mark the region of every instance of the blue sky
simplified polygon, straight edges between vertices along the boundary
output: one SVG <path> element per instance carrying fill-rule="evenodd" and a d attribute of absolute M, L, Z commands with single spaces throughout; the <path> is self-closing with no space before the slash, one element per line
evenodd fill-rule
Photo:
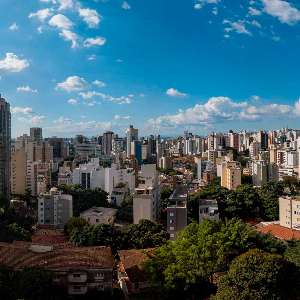
<path fill-rule="evenodd" d="M 90 0 L 83 1 L 67 0 L 0 0 L 0 89 L 2 96 L 11 104 L 13 116 L 12 123 L 12 137 L 28 132 L 31 126 L 42 126 L 45 137 L 54 135 L 70 137 L 80 133 L 88 136 L 100 134 L 109 129 L 123 136 L 128 125 L 132 124 L 139 129 L 140 135 L 160 134 L 165 135 L 181 134 L 185 129 L 203 136 L 213 131 L 276 129 L 286 126 L 299 129 L 300 106 L 299 97 L 300 5 L 295 1 L 266 0 L 248 1 L 213 0 L 152 0 L 148 1 Z"/>

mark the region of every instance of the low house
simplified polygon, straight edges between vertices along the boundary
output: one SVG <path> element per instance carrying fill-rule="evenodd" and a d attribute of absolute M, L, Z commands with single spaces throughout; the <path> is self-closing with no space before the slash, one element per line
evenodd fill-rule
<path fill-rule="evenodd" d="M 142 264 L 147 261 L 147 255 L 143 251 L 153 255 L 154 248 L 151 249 L 137 250 L 122 250 L 118 252 L 120 259 L 118 263 L 118 277 L 121 288 L 125 295 L 125 299 L 147 299 L 150 295 L 150 298 L 153 297 L 153 293 L 158 290 L 158 285 L 150 282 L 151 277 L 145 271 Z"/>
<path fill-rule="evenodd" d="M 92 225 L 107 224 L 113 226 L 115 221 L 118 210 L 117 209 L 101 207 L 95 207 L 95 206 L 80 214 L 80 217 L 84 218 L 84 219 Z"/>
<path fill-rule="evenodd" d="M 81 247 L 76 248 L 71 245 L 39 245 L 22 242 L 16 242 L 12 243 L 0 243 L 0 264 L 6 265 L 12 273 L 20 271 L 26 267 L 41 267 L 54 273 L 54 283 L 60 286 L 67 291 L 69 295 L 84 295 L 89 289 L 95 289 L 109 292 L 113 292 L 113 277 L 115 266 L 110 247 Z"/>

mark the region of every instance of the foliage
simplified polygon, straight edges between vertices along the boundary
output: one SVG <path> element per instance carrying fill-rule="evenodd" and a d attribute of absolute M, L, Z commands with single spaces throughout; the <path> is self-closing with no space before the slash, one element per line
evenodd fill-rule
<path fill-rule="evenodd" d="M 297 299 L 297 294 L 295 289 L 297 285 L 294 279 L 295 266 L 294 266 L 283 259 L 281 255 L 270 254 L 260 250 L 254 249 L 236 258 L 232 263 L 227 274 L 220 279 L 217 296 L 211 298 L 216 300 L 243 299 Z"/>
<path fill-rule="evenodd" d="M 142 249 L 149 248 L 158 247 L 164 244 L 166 244 L 170 237 L 169 233 L 168 233 L 163 225 L 153 222 L 149 220 L 144 219 L 139 221 L 139 224 L 134 224 L 129 227 L 125 234 L 124 241 L 124 247 L 130 249 L 134 248 L 135 249 Z"/>
<path fill-rule="evenodd" d="M 158 168 L 158 171 L 167 175 L 171 176 L 175 175 L 179 175 L 182 174 L 182 173 L 178 171 L 173 169 L 173 168 L 164 169 L 162 168 Z"/>
<path fill-rule="evenodd" d="M 161 208 L 164 209 L 166 208 L 169 202 L 169 199 L 171 195 L 173 192 L 174 191 L 170 188 L 166 189 L 168 190 L 161 190 Z"/>
<path fill-rule="evenodd" d="M 68 220 L 69 221 L 65 224 L 64 231 L 64 235 L 69 236 L 71 235 L 74 229 L 80 229 L 84 227 L 84 226 L 88 224 L 86 220 L 84 218 L 80 217 L 73 217 Z"/>
<path fill-rule="evenodd" d="M 107 200 L 108 193 L 104 191 L 99 188 L 91 189 L 87 189 L 83 188 L 80 184 L 68 185 L 70 186 L 64 184 L 57 186 L 57 189 L 63 191 L 64 194 L 68 194 L 72 195 L 73 199 L 73 206 L 74 216 L 78 216 L 83 212 L 87 210 L 93 206 L 104 207 L 108 207 L 109 205 L 108 201 Z"/>
<path fill-rule="evenodd" d="M 252 177 L 253 176 L 249 175 L 242 174 L 241 177 L 241 184 L 251 184 L 252 186 Z"/>
<path fill-rule="evenodd" d="M 27 189 L 26 189 L 22 195 L 20 197 L 21 200 L 27 202 L 27 205 L 30 205 L 31 203 L 32 198 L 32 194 L 31 190 Z"/>
<path fill-rule="evenodd" d="M 118 218 L 122 220 L 128 221 L 129 222 L 133 222 L 133 197 L 128 197 L 123 200 L 122 201 L 120 205 L 121 206 L 118 212 Z"/>
<path fill-rule="evenodd" d="M 121 182 L 119 182 L 116 186 L 116 188 L 123 188 L 127 185 L 125 183 Z"/>
<path fill-rule="evenodd" d="M 154 256 L 149 255 L 149 258 L 145 265 L 146 272 L 151 275 L 153 282 L 162 282 L 162 289 L 166 293 L 177 291 L 179 294 L 181 290 L 192 295 L 196 293 L 200 290 L 210 289 L 213 282 L 212 277 L 214 273 L 226 271 L 231 261 L 237 256 L 253 248 L 258 248 L 271 253 L 283 253 L 285 249 L 283 242 L 278 240 L 270 235 L 259 233 L 253 228 L 243 224 L 241 220 L 234 219 L 222 221 L 217 221 L 205 219 L 201 226 L 194 222 L 189 225 L 180 233 L 178 238 L 173 244 L 169 243 L 154 251 Z"/>
<path fill-rule="evenodd" d="M 293 238 L 287 242 L 287 248 L 285 253 L 284 254 L 285 257 L 290 261 L 300 268 L 300 240 L 297 240 Z"/>
<path fill-rule="evenodd" d="M 290 193 L 292 196 L 299 195 L 300 189 L 300 183 L 299 179 L 293 176 L 284 176 L 282 181 L 281 183 L 283 186 L 284 187 L 289 189 Z"/>

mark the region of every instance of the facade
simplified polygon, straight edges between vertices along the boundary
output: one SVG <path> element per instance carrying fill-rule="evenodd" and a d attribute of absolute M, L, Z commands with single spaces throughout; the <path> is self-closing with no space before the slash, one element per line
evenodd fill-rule
<path fill-rule="evenodd" d="M 112 141 L 112 152 L 117 153 L 119 153 L 125 151 L 125 139 L 121 138 L 114 138 Z"/>
<path fill-rule="evenodd" d="M 102 153 L 102 147 L 96 142 L 87 142 L 83 143 L 79 143 L 75 144 L 75 156 L 78 157 L 88 158 L 89 157 L 97 157 L 101 155 Z"/>
<path fill-rule="evenodd" d="M 101 207 L 95 207 L 95 206 L 80 214 L 80 217 L 84 218 L 87 222 L 92 225 L 107 224 L 113 226 L 115 221 L 118 210 L 117 209 Z"/>
<path fill-rule="evenodd" d="M 32 127 L 34 128 L 30 128 L 30 137 L 36 142 L 37 146 L 41 146 L 42 144 L 42 128 Z"/>
<path fill-rule="evenodd" d="M 32 195 L 33 196 L 37 196 L 37 179 L 39 163 L 37 162 L 33 162 L 27 161 L 26 174 L 26 189 L 30 190 Z"/>
<path fill-rule="evenodd" d="M 205 219 L 213 219 L 217 221 L 219 220 L 219 213 L 217 200 L 200 200 L 199 203 L 199 224 L 202 224 L 204 218 Z"/>
<path fill-rule="evenodd" d="M 112 151 L 112 141 L 114 137 L 114 133 L 110 131 L 105 131 L 107 132 L 103 134 L 103 145 L 102 143 L 103 149 L 102 147 L 103 151 L 103 154 L 110 155 Z"/>
<path fill-rule="evenodd" d="M 296 196 L 294 197 L 280 197 L 279 200 L 279 217 L 280 225 L 284 227 L 295 229 L 300 229 L 300 196 Z"/>
<path fill-rule="evenodd" d="M 249 154 L 250 158 L 255 159 L 257 158 L 261 150 L 261 143 L 256 141 L 254 141 L 250 144 L 249 149 Z"/>
<path fill-rule="evenodd" d="M 158 182 L 158 177 L 155 164 L 148 165 L 141 165 L 141 174 L 139 177 L 139 184 L 135 191 L 133 195 L 133 204 L 134 224 L 138 224 L 141 219 L 146 219 L 150 220 L 154 222 L 159 222 L 160 218 L 160 198 L 161 200 L 160 186 Z"/>
<path fill-rule="evenodd" d="M 134 129 L 133 126 L 134 125 L 130 125 L 127 131 L 126 130 L 126 134 L 127 142 L 126 140 L 127 146 L 127 156 L 128 158 L 131 154 L 132 156 L 131 149 L 131 142 L 135 140 L 138 140 L 138 129 Z"/>
<path fill-rule="evenodd" d="M 221 185 L 231 190 L 235 190 L 237 187 L 237 186 L 241 184 L 241 168 L 239 167 L 237 167 L 237 163 L 233 161 L 234 162 L 228 162 L 222 163 L 222 164 Z"/>
<path fill-rule="evenodd" d="M 59 138 L 55 136 L 49 139 L 49 145 L 53 147 L 53 158 L 58 159 L 63 159 L 67 157 L 65 154 L 66 154 L 64 150 L 63 138 Z"/>
<path fill-rule="evenodd" d="M 26 158 L 25 147 L 22 147 L 17 150 L 11 152 L 11 193 L 13 194 L 20 195 L 24 193 L 26 189 Z"/>
<path fill-rule="evenodd" d="M 65 225 L 72 216 L 73 218 L 73 203 L 72 196 L 63 194 L 55 188 L 52 188 L 49 194 L 40 194 L 38 198 L 38 225 L 53 227 L 59 229 L 63 229 Z"/>
<path fill-rule="evenodd" d="M 164 156 L 160 158 L 159 161 L 159 167 L 163 169 L 171 169 L 173 167 L 172 158 L 168 156 Z"/>

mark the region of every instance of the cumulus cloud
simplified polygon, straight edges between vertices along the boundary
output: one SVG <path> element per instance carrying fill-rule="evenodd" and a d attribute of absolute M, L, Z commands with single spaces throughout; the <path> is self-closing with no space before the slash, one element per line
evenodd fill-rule
<path fill-rule="evenodd" d="M 62 10 L 70 8 L 74 7 L 73 6 L 73 0 L 58 0 L 59 4 L 60 2 L 60 7 L 58 9 L 59 11 Z"/>
<path fill-rule="evenodd" d="M 253 34 L 245 28 L 244 21 L 240 20 L 237 21 L 239 22 L 232 22 L 224 19 L 223 24 L 228 24 L 225 26 L 229 26 L 231 27 L 226 27 L 225 30 L 226 32 L 235 31 L 239 34 L 245 34 L 250 36 Z"/>
<path fill-rule="evenodd" d="M 40 2 L 47 3 L 53 2 L 51 3 L 56 4 L 56 0 L 40 0 Z"/>
<path fill-rule="evenodd" d="M 260 97 L 256 95 L 255 95 L 251 96 L 251 98 L 252 102 L 256 102 L 260 101 Z"/>
<path fill-rule="evenodd" d="M 254 20 L 254 21 L 251 22 L 252 25 L 257 27 L 260 28 L 261 28 L 260 22 L 259 24 L 258 22 Z"/>
<path fill-rule="evenodd" d="M 29 67 L 29 64 L 27 60 L 26 59 L 20 60 L 17 55 L 15 55 L 12 53 L 6 53 L 6 57 L 4 60 L 0 60 L 0 70 L 4 70 L 10 72 L 20 72 Z"/>
<path fill-rule="evenodd" d="M 125 120 L 132 119 L 132 117 L 130 116 L 123 117 L 118 115 L 115 115 L 114 119 L 115 117 L 115 120 L 119 120 L 124 119 Z"/>
<path fill-rule="evenodd" d="M 30 18 L 37 17 L 40 21 L 44 22 L 47 18 L 53 15 L 53 9 L 49 8 L 45 9 L 43 9 L 38 11 L 34 13 L 33 12 L 29 14 L 28 18 Z"/>
<path fill-rule="evenodd" d="M 43 116 L 37 116 L 31 117 L 31 116 L 27 118 L 23 117 L 19 117 L 18 119 L 19 121 L 23 121 L 31 124 L 41 124 L 46 122 L 47 121 L 47 117 Z"/>
<path fill-rule="evenodd" d="M 67 17 L 61 14 L 58 14 L 54 16 L 49 20 L 49 23 L 50 25 L 58 28 L 61 29 L 69 30 L 73 25 L 73 22 Z"/>
<path fill-rule="evenodd" d="M 81 116 L 81 118 L 86 118 L 86 116 Z"/>
<path fill-rule="evenodd" d="M 262 14 L 262 12 L 252 7 L 249 7 L 249 14 L 254 16 L 258 16 Z"/>
<path fill-rule="evenodd" d="M 87 59 L 90 60 L 95 60 L 96 59 L 96 55 L 94 53 L 93 55 L 89 55 Z"/>
<path fill-rule="evenodd" d="M 116 62 L 122 62 L 122 60 L 121 59 L 117 59 Z"/>
<path fill-rule="evenodd" d="M 58 83 L 56 89 L 60 89 L 59 88 L 68 92 L 74 91 L 78 91 L 88 89 L 91 87 L 89 83 L 87 83 L 84 79 L 77 76 L 72 76 L 65 79 L 67 80 L 61 83 Z"/>
<path fill-rule="evenodd" d="M 78 101 L 74 99 L 70 99 L 69 101 L 68 99 L 68 103 L 74 105 L 75 107 L 78 103 Z"/>
<path fill-rule="evenodd" d="M 67 124 L 60 124 L 56 126 L 48 127 L 42 129 L 45 130 L 43 131 L 52 133 L 57 132 L 61 133 L 62 132 L 66 133 L 77 132 L 96 132 L 109 130 L 114 124 L 110 122 L 100 122 L 92 121 L 90 122 L 82 122 Z"/>
<path fill-rule="evenodd" d="M 167 90 L 166 93 L 166 94 L 174 97 L 185 98 L 187 97 L 187 94 L 183 93 L 181 93 L 177 90 L 173 89 L 175 88 L 171 88 Z"/>
<path fill-rule="evenodd" d="M 140 94 L 140 98 L 141 96 L 142 98 L 148 96 L 144 94 Z"/>
<path fill-rule="evenodd" d="M 116 103 L 119 105 L 128 104 L 134 103 L 132 102 L 134 101 L 128 98 L 124 98 L 126 99 Z"/>
<path fill-rule="evenodd" d="M 114 102 L 121 105 L 124 104 L 130 104 L 134 102 L 129 98 L 125 96 L 117 97 L 115 97 L 101 93 L 93 91 L 88 91 L 90 92 L 84 93 L 83 92 L 79 94 L 83 99 L 91 99 L 91 98 L 96 96 L 100 97 L 104 100 L 108 102 Z"/>
<path fill-rule="evenodd" d="M 44 32 L 43 31 L 43 27 L 41 26 L 37 28 L 37 31 L 40 33 Z"/>
<path fill-rule="evenodd" d="M 89 103 L 83 102 L 84 105 L 90 106 L 101 105 L 101 102 L 98 102 L 94 101 Z"/>
<path fill-rule="evenodd" d="M 282 23 L 286 23 L 290 25 L 295 25 L 300 19 L 300 11 L 294 7 L 289 2 L 278 0 L 262 0 L 262 2 L 264 6 L 264 11 L 274 17 L 277 17 Z"/>
<path fill-rule="evenodd" d="M 101 45 L 103 45 L 107 42 L 106 38 L 102 37 L 97 36 L 99 37 L 93 38 L 89 38 L 84 41 L 84 47 L 103 46 Z"/>
<path fill-rule="evenodd" d="M 123 1 L 122 6 L 123 9 L 131 9 L 131 6 L 125 1 Z"/>
<path fill-rule="evenodd" d="M 199 4 L 195 4 L 194 6 L 195 10 L 196 8 L 197 10 L 202 8 L 202 5 L 198 3 Z"/>
<path fill-rule="evenodd" d="M 72 46 L 71 46 L 73 49 L 77 47 L 78 46 L 78 42 L 77 42 L 79 38 L 79 37 L 76 33 L 72 32 L 69 30 L 63 29 L 61 33 L 59 33 L 59 36 L 63 38 L 64 38 L 65 41 L 72 41 Z"/>
<path fill-rule="evenodd" d="M 33 108 L 25 107 L 27 108 L 17 107 L 12 107 L 11 110 L 11 114 L 24 114 L 28 115 L 34 113 L 34 112 Z"/>
<path fill-rule="evenodd" d="M 60 118 L 52 122 L 54 122 L 55 123 L 66 124 L 70 124 L 74 121 L 72 119 L 68 118 L 60 117 Z"/>
<path fill-rule="evenodd" d="M 96 10 L 91 9 L 87 8 L 88 9 L 79 9 L 79 14 L 84 20 L 88 25 L 89 28 L 97 28 L 102 18 Z"/>
<path fill-rule="evenodd" d="M 100 87 L 104 87 L 108 85 L 107 84 L 102 82 L 98 80 L 95 81 L 91 83 Z"/>
<path fill-rule="evenodd" d="M 19 27 L 16 23 L 16 22 L 11 26 L 8 28 L 11 30 L 18 30 L 19 28 Z"/>
<path fill-rule="evenodd" d="M 30 92 L 37 93 L 37 89 L 34 90 L 32 89 L 27 85 L 28 86 L 24 87 L 26 86 L 20 87 L 17 88 L 17 92 L 23 91 L 28 92 Z"/>

